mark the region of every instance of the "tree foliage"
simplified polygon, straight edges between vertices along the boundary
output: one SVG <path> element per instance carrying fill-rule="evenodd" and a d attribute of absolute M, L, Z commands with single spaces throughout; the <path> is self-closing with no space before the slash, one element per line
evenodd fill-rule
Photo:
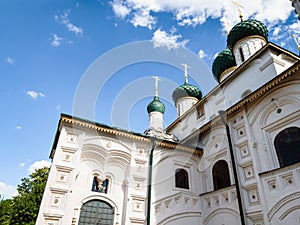
<path fill-rule="evenodd" d="M 18 195 L 13 197 L 12 199 L 0 200 L 0 224 L 11 225 L 34 225 L 37 217 L 39 208 L 42 198 L 47 180 L 49 172 L 49 167 L 43 167 L 45 168 L 38 169 L 34 172 L 28 177 L 22 178 L 21 183 L 17 186 Z"/>

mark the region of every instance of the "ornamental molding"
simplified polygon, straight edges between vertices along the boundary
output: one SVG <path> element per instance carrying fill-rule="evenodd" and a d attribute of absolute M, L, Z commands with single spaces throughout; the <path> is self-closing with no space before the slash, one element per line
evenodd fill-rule
<path fill-rule="evenodd" d="M 257 99 L 265 94 L 269 91 L 272 90 L 291 76 L 295 74 L 296 72 L 300 70 L 300 62 L 298 62 L 298 63 L 294 65 L 264 85 L 256 91 L 250 94 L 244 99 L 243 99 L 236 104 L 230 107 L 226 112 L 226 114 L 227 118 L 243 108 L 246 104 L 251 102 Z M 208 131 L 214 126 L 218 124 L 221 120 L 219 116 L 217 116 L 212 120 L 207 123 L 198 130 L 189 136 L 188 138 L 192 138 L 202 133 L 204 133 Z M 173 126 L 175 125 L 174 123 Z"/>
<path fill-rule="evenodd" d="M 269 219 L 271 220 L 274 215 L 285 205 L 290 202 L 291 202 L 300 198 L 300 192 L 296 192 L 286 196 L 276 203 L 271 209 L 268 214 Z"/>
<path fill-rule="evenodd" d="M 72 117 L 68 115 L 62 114 L 61 116 L 61 120 L 60 122 L 65 124 L 68 125 L 76 126 L 84 128 L 91 129 L 101 132 L 114 135 L 132 139 L 143 142 L 147 143 L 151 143 L 153 138 L 149 137 L 146 137 L 140 134 L 131 133 L 126 131 L 115 129 L 111 127 L 105 127 L 106 125 L 97 124 L 90 121 L 85 121 L 81 119 Z M 156 139 L 156 146 L 169 149 L 175 149 L 188 152 L 195 154 L 199 156 L 202 156 L 203 152 L 202 150 L 196 148 L 185 146 L 181 144 L 168 141 L 160 140 L 161 139 Z"/>
<path fill-rule="evenodd" d="M 261 178 L 265 178 L 273 176 L 284 173 L 286 172 L 295 170 L 296 168 L 300 168 L 300 162 L 289 166 L 288 166 L 281 168 L 276 169 L 269 171 L 261 173 L 259 175 Z"/>

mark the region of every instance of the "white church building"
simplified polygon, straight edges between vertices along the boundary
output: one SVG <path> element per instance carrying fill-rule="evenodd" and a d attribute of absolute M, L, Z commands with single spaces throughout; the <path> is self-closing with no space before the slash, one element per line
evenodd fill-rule
<path fill-rule="evenodd" d="M 61 115 L 51 153 L 52 164 L 36 224 L 41 225 L 197 225 L 300 225 L 300 57 L 268 41 L 268 31 L 264 24 L 256 20 L 245 20 L 235 25 L 228 34 L 226 49 L 219 53 L 213 63 L 212 71 L 219 84 L 204 97 L 197 86 L 189 84 L 186 70 L 184 83 L 171 93 L 179 116 L 165 130 L 163 126 L 164 105 L 159 99 L 157 92 L 147 108 L 149 115 L 149 126 L 145 134 L 135 133 L 64 114 Z"/>

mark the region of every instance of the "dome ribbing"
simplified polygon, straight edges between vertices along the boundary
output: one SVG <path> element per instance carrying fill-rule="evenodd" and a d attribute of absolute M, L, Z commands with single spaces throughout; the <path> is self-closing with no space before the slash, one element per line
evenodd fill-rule
<path fill-rule="evenodd" d="M 164 105 L 159 99 L 156 95 L 153 100 L 153 101 L 148 104 L 147 109 L 148 114 L 150 114 L 150 113 L 155 111 L 164 114 L 165 110 L 165 106 Z"/>
<path fill-rule="evenodd" d="M 176 105 L 177 100 L 183 97 L 192 97 L 196 98 L 200 100 L 202 98 L 202 94 L 200 90 L 196 86 L 192 85 L 191 85 L 186 82 L 182 85 L 181 85 L 175 89 L 172 95 L 173 100 Z"/>
<path fill-rule="evenodd" d="M 234 57 L 230 49 L 226 48 L 226 49 L 220 52 L 215 59 L 212 66 L 212 72 L 215 79 L 219 82 L 220 76 L 224 71 L 237 65 Z"/>
<path fill-rule="evenodd" d="M 233 49 L 234 45 L 240 40 L 246 37 L 257 35 L 263 38 L 267 41 L 268 39 L 268 32 L 267 28 L 262 22 L 255 20 L 245 20 L 235 25 L 231 30 L 228 35 L 227 42 L 227 46 L 229 49 Z"/>

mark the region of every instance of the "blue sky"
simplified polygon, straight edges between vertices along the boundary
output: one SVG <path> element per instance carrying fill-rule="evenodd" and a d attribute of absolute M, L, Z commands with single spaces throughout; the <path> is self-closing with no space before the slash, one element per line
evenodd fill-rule
<path fill-rule="evenodd" d="M 172 90 L 183 82 L 183 72 L 180 63 L 193 64 L 193 60 L 199 61 L 198 65 L 191 68 L 190 82 L 199 86 L 204 95 L 217 84 L 209 71 L 215 55 L 226 47 L 226 31 L 239 21 L 237 8 L 231 1 L 173 0 L 116 0 L 62 1 L 58 0 L 34 1 L 1 0 L 0 5 L 0 76 L 1 82 L 0 99 L 2 104 L 0 137 L 1 141 L 0 195 L 7 197 L 13 195 L 21 178 L 29 175 L 34 169 L 50 162 L 48 158 L 61 112 L 82 116 L 73 107 L 81 103 L 78 99 L 84 94 L 89 93 L 94 85 L 96 95 L 88 94 L 84 101 L 90 103 L 92 113 L 90 118 L 102 123 L 142 133 L 148 126 L 147 104 L 151 101 L 154 90 L 154 75 L 161 77 L 159 94 L 166 106 L 165 121 L 166 127 L 177 117 L 171 97 Z M 251 18 L 258 19 L 266 24 L 269 30 L 269 40 L 297 54 L 297 46 L 289 34 L 293 33 L 300 36 L 300 25 L 289 0 L 259 0 L 247 1 L 241 0 L 244 19 Z M 89 83 L 82 89 L 85 80 L 94 67 L 98 71 L 93 74 L 95 82 Z M 165 58 L 158 59 L 155 54 L 162 54 Z M 182 51 L 189 55 L 184 59 Z M 115 70 L 108 72 L 114 66 Z"/>

